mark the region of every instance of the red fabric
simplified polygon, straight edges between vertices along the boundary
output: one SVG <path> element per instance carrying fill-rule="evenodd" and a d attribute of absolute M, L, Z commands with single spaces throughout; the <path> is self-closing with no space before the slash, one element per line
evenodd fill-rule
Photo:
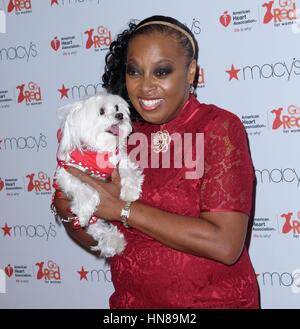
<path fill-rule="evenodd" d="M 118 223 L 119 229 L 123 232 L 128 243 L 123 254 L 111 258 L 111 273 L 115 290 L 110 299 L 110 308 L 255 308 L 259 307 L 257 279 L 246 249 L 236 263 L 230 266 L 205 258 L 195 256 L 170 248 L 134 229 L 126 229 Z M 188 216 L 199 217 L 201 211 L 219 210 L 238 211 L 250 214 L 252 190 L 254 174 L 243 126 L 239 119 L 232 113 L 220 109 L 213 105 L 200 104 L 195 97 L 191 96 L 176 118 L 164 125 L 163 129 L 168 130 L 170 134 L 174 132 L 185 133 L 205 132 L 205 158 L 204 177 L 192 180 L 185 178 L 186 168 L 144 168 L 145 178 L 141 200 L 145 203 L 170 212 Z M 136 124 L 135 131 L 146 133 L 149 140 L 151 134 L 161 129 L 160 125 Z"/>
<path fill-rule="evenodd" d="M 98 174 L 99 173 L 105 174 L 110 176 L 112 174 L 114 167 L 109 161 L 109 159 L 112 155 L 112 153 L 110 152 L 98 152 L 86 151 L 80 152 L 79 150 L 75 149 L 76 150 L 72 151 L 70 155 L 72 160 L 69 162 L 72 163 L 79 164 L 84 168 L 94 172 Z"/>
<path fill-rule="evenodd" d="M 85 150 L 81 152 L 77 148 L 70 153 L 71 159 L 71 163 L 79 165 L 88 170 L 98 174 L 102 174 L 106 176 L 111 176 L 114 168 L 114 165 L 109 162 L 110 157 L 112 156 L 112 152 L 97 152 Z M 63 134 L 62 129 L 59 128 L 57 131 L 57 140 L 60 144 Z M 67 164 L 63 161 L 57 159 L 59 167 Z M 118 154 L 118 149 L 116 149 L 116 154 Z"/>

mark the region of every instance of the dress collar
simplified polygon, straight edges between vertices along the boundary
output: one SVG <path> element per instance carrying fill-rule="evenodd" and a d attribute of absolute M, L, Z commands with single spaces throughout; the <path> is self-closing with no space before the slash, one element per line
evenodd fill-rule
<path fill-rule="evenodd" d="M 196 97 L 192 94 L 190 94 L 189 97 L 178 112 L 177 116 L 173 119 L 163 124 L 151 124 L 146 122 L 138 123 L 135 124 L 136 130 L 146 128 L 150 129 L 154 132 L 160 130 L 177 130 L 179 127 L 184 128 L 184 127 L 194 116 L 197 112 L 197 109 L 199 105 L 199 103 Z"/>

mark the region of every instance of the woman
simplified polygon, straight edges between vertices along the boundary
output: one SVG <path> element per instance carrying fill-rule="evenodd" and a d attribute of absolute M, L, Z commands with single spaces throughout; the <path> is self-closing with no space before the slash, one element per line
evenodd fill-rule
<path fill-rule="evenodd" d="M 105 72 L 103 76 L 104 88 L 109 92 L 121 95 L 129 102 L 134 123 L 134 133 L 142 133 L 147 137 L 149 158 L 155 153 L 161 154 L 167 150 L 172 155 L 170 168 L 162 167 L 162 158 L 156 168 L 146 165 L 144 169 L 145 179 L 141 198 L 130 205 L 119 199 L 120 183 L 118 171 L 114 171 L 111 183 L 100 183 L 72 168 L 68 170 L 83 181 L 92 185 L 101 194 L 101 206 L 94 215 L 114 222 L 124 234 L 128 244 L 123 254 L 110 258 L 112 278 L 115 290 L 110 299 L 110 308 L 259 308 L 257 280 L 245 246 L 249 215 L 251 210 L 254 173 L 243 126 L 235 115 L 212 105 L 200 104 L 193 93 L 197 85 L 197 68 L 198 48 L 196 40 L 188 28 L 173 18 L 161 16 L 154 16 L 142 21 L 137 25 L 132 24 L 112 43 L 106 59 Z M 204 134 L 204 175 L 187 179 L 188 166 L 175 167 L 174 162 L 178 157 L 172 137 L 174 132 L 184 140 L 184 134 Z M 96 243 L 82 230 L 73 231 L 70 222 L 64 225 L 72 237 L 87 248 Z M 72 215 L 68 212 L 68 201 L 58 196 L 53 200 L 58 214 L 65 218 Z M 195 140 L 193 138 L 192 155 L 197 155 Z"/>

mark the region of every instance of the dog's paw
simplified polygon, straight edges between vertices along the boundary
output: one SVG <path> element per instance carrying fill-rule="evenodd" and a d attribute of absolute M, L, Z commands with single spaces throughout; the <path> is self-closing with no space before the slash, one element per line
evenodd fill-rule
<path fill-rule="evenodd" d="M 85 227 L 88 226 L 90 217 L 88 218 L 78 216 L 78 220 L 81 227 Z"/>
<path fill-rule="evenodd" d="M 135 201 L 139 199 L 140 195 L 141 192 L 139 188 L 135 186 L 136 187 L 130 187 L 132 188 L 126 187 L 122 188 L 120 195 L 120 198 L 125 201 L 131 201 L 131 202 Z"/>
<path fill-rule="evenodd" d="M 118 232 L 114 232 L 109 234 L 108 235 L 104 234 L 100 237 L 99 238 L 98 243 L 96 246 L 92 246 L 91 249 L 93 251 L 100 251 L 100 256 L 102 257 L 109 258 L 114 256 L 123 252 L 126 246 L 126 242 L 124 237 L 122 233 Z"/>
<path fill-rule="evenodd" d="M 96 210 L 96 209 L 94 206 L 94 205 L 86 203 L 85 206 L 82 206 L 82 204 L 79 210 L 78 210 L 76 214 L 78 218 L 79 222 L 82 227 L 84 227 L 88 225 L 90 219 L 93 215 Z M 72 211 L 72 208 L 71 209 Z"/>

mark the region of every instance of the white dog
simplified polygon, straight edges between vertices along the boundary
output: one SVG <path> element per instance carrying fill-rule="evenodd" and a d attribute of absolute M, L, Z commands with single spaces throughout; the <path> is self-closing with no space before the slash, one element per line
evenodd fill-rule
<path fill-rule="evenodd" d="M 139 198 L 143 181 L 142 170 L 127 157 L 126 148 L 126 140 L 132 130 L 130 121 L 128 105 L 120 96 L 102 93 L 64 107 L 60 111 L 60 119 L 62 119 L 61 132 L 62 133 L 57 155 L 58 163 L 55 178 L 59 187 L 72 199 L 70 209 L 78 218 L 81 227 L 87 226 L 87 232 L 99 243 L 92 250 L 99 250 L 104 257 L 111 257 L 122 252 L 126 245 L 123 234 L 113 225 L 99 218 L 93 225 L 88 225 L 89 221 L 99 204 L 101 205 L 101 196 L 91 187 L 67 172 L 63 167 L 64 165 L 73 166 L 101 179 L 108 179 L 115 166 L 119 163 L 119 172 L 121 179 L 121 189 L 120 198 L 125 201 L 134 201 Z"/>

